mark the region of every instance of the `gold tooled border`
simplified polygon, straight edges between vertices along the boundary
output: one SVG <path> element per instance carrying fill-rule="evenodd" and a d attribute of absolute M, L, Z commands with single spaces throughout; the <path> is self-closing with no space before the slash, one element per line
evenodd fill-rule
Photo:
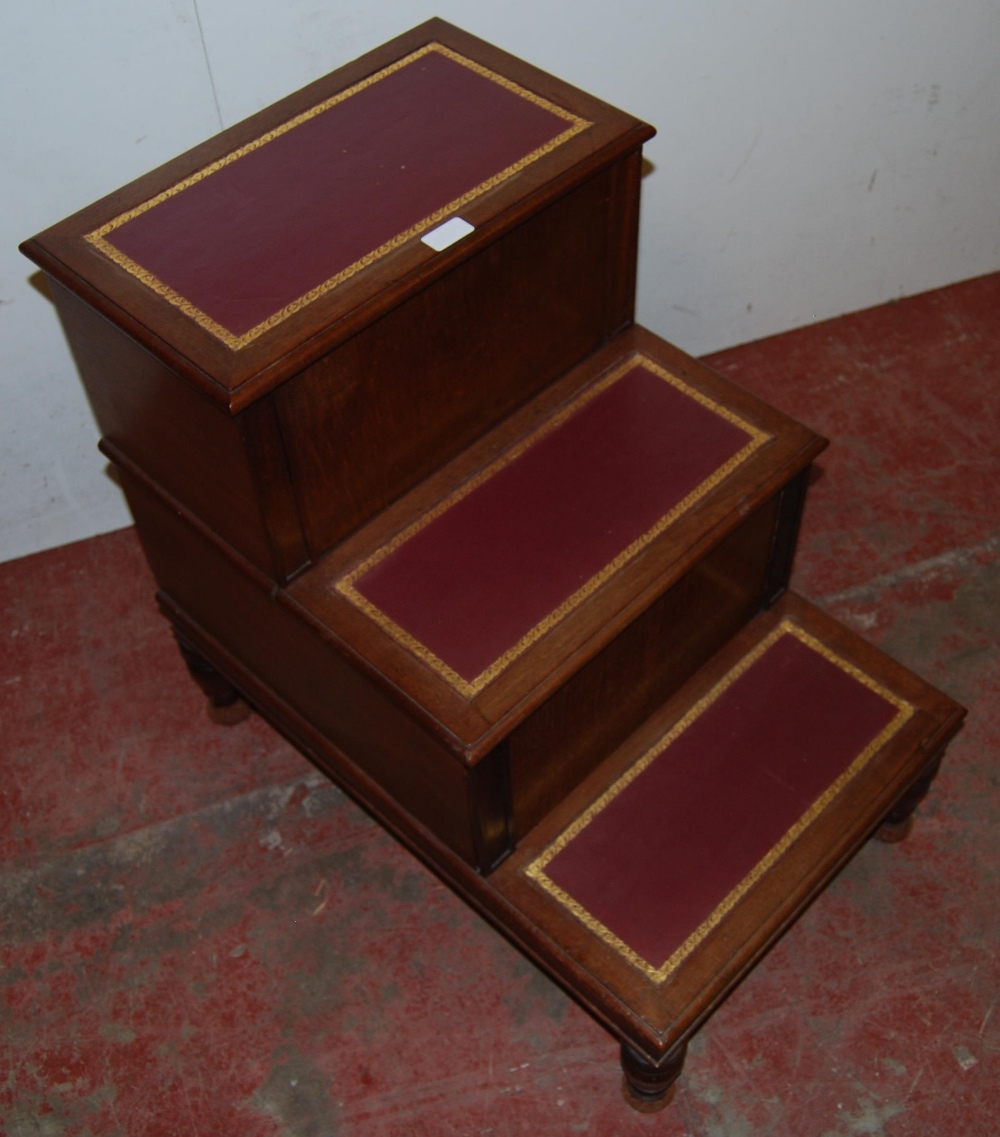
<path fill-rule="evenodd" d="M 471 698 L 491 682 L 532 645 L 554 627 L 624 566 L 632 560 L 670 525 L 730 474 L 771 438 L 769 434 L 752 425 L 673 375 L 644 355 L 635 353 L 586 390 L 547 422 L 385 544 L 337 582 L 336 589 L 398 642 L 431 667 L 464 696 Z M 571 595 L 474 679 L 464 679 L 432 651 L 395 622 L 358 591 L 357 582 L 373 568 L 430 523 L 465 497 L 638 365 L 642 366 L 749 435 L 750 441 L 579 589 Z"/>
<path fill-rule="evenodd" d="M 233 350 L 239 350 L 354 275 L 533 163 L 593 124 L 439 43 L 430 43 L 205 167 L 138 206 L 121 214 L 84 237 L 86 241 Z M 112 244 L 107 238 L 114 230 L 230 164 L 431 52 L 437 52 L 570 123 L 564 132 L 381 245 L 244 333 L 236 335 L 221 325 Z"/>
<path fill-rule="evenodd" d="M 524 872 L 602 940 L 655 983 L 660 984 L 679 966 L 847 785 L 901 728 L 914 712 L 913 706 L 890 691 L 869 675 L 840 657 L 789 619 L 785 619 L 741 661 L 631 768 L 567 828 Z M 786 634 L 791 634 L 897 708 L 897 714 L 770 850 L 745 878 L 729 893 L 707 918 L 662 965 L 656 967 L 640 956 L 549 878 L 544 869 L 595 817 L 657 758 L 779 639 Z"/>

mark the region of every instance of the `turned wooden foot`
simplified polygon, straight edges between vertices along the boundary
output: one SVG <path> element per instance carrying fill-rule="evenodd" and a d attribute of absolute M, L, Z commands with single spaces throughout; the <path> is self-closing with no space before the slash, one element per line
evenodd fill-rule
<path fill-rule="evenodd" d="M 206 712 L 211 721 L 219 725 L 229 726 L 238 724 L 246 720 L 252 712 L 252 708 L 238 695 L 233 702 L 218 706 L 209 696 L 206 703 Z"/>
<path fill-rule="evenodd" d="M 876 831 L 874 835 L 877 840 L 883 843 L 892 844 L 904 841 L 912 832 L 914 821 L 913 816 L 911 815 L 898 822 L 884 821 Z"/>
<path fill-rule="evenodd" d="M 241 697 L 239 691 L 194 648 L 174 632 L 182 656 L 193 679 L 205 694 L 207 702 L 207 714 L 212 721 L 221 725 L 234 725 L 245 720 L 251 714 L 251 708 Z"/>
<path fill-rule="evenodd" d="M 943 750 L 934 759 L 910 788 L 905 792 L 891 809 L 874 835 L 876 839 L 884 843 L 898 843 L 906 839 L 912 831 L 914 820 L 913 814 L 920 803 L 926 796 L 939 769 L 943 756 Z"/>
<path fill-rule="evenodd" d="M 623 1071 L 622 1090 L 624 1098 L 631 1107 L 639 1112 L 650 1113 L 657 1112 L 669 1104 L 674 1095 L 676 1081 L 682 1070 L 688 1044 L 683 1043 L 671 1050 L 657 1062 L 651 1061 L 624 1041 L 621 1046 L 621 1062 Z"/>

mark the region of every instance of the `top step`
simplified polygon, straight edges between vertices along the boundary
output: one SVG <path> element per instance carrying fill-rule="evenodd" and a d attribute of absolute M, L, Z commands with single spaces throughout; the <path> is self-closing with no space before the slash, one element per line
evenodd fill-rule
<path fill-rule="evenodd" d="M 260 112 L 28 241 L 22 249 L 59 283 L 96 308 L 191 382 L 234 411 L 241 409 L 408 298 L 631 153 L 635 158 L 629 193 L 603 192 L 606 215 L 575 218 L 576 235 L 587 231 L 587 245 L 597 246 L 622 217 L 626 222 L 605 266 L 589 265 L 583 278 L 620 309 L 613 331 L 631 316 L 635 203 L 638 197 L 638 151 L 653 128 L 439 20 L 431 20 Z"/>

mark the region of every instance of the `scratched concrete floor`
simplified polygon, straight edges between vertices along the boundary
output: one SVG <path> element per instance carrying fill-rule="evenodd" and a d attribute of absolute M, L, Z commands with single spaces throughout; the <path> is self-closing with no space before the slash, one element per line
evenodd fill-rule
<path fill-rule="evenodd" d="M 0 566 L 0 717 L 0 991 L 0 1124 L 11 1137 L 74 1135 L 429 1135 L 615 1135 L 993 1137 L 1000 1132 L 1000 791 L 996 764 L 1000 746 L 1000 274 L 720 354 L 715 366 L 834 439 L 811 493 L 794 583 L 971 708 L 970 717 L 907 844 L 868 846 L 696 1038 L 674 1106 L 654 1118 L 631 1114 L 619 1096 L 615 1045 L 607 1034 L 455 898 L 257 718 L 230 729 L 210 725 L 152 603 L 153 586 L 131 530 Z"/>

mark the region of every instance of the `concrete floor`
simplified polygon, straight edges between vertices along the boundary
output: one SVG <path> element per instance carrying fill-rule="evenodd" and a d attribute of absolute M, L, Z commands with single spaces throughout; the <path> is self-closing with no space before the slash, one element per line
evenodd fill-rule
<path fill-rule="evenodd" d="M 794 584 L 971 709 L 909 842 L 894 847 L 870 843 L 695 1039 L 674 1105 L 655 1117 L 632 1114 L 620 1097 L 615 1042 L 256 717 L 231 729 L 211 725 L 152 602 L 153 584 L 131 530 L 0 566 L 0 851 L 0 1123 L 7 1135 L 279 1135 L 601 1135 L 993 1137 L 1000 1132 L 1000 648 L 1000 274 L 722 353 L 711 361 L 725 373 L 831 438 L 808 504 Z"/>

